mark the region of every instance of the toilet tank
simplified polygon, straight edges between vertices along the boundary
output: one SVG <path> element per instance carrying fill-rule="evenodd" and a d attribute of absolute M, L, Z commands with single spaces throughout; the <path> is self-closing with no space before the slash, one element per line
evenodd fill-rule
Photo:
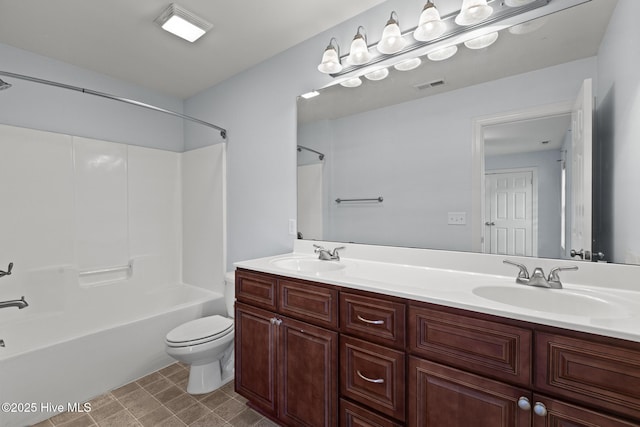
<path fill-rule="evenodd" d="M 224 293 L 228 316 L 232 318 L 234 317 L 235 290 L 235 271 L 230 271 L 225 274 L 225 289 Z"/>

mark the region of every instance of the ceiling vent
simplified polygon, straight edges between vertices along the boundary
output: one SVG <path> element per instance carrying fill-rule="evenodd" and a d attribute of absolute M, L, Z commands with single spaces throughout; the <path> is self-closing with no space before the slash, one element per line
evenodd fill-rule
<path fill-rule="evenodd" d="M 414 86 L 417 90 L 423 90 L 437 87 L 445 85 L 445 83 L 444 79 L 438 79 L 433 81 L 424 83 L 418 84 Z"/>

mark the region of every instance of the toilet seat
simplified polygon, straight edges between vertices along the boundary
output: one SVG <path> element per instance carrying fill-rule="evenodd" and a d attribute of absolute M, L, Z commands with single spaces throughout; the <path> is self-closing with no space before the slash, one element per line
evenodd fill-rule
<path fill-rule="evenodd" d="M 186 347 L 210 342 L 221 338 L 229 334 L 233 334 L 234 326 L 234 320 L 218 315 L 214 315 L 190 321 L 179 326 L 170 331 L 166 337 L 166 344 L 171 347 Z"/>

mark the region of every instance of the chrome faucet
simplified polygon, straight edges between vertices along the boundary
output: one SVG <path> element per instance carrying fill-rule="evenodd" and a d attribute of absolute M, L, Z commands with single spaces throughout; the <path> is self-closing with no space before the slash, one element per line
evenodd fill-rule
<path fill-rule="evenodd" d="M 321 246 L 313 244 L 314 248 L 315 248 L 314 253 L 318 253 L 320 260 L 335 260 L 339 261 L 340 259 L 338 251 L 346 248 L 344 246 L 335 248 L 331 251 L 326 249 Z"/>
<path fill-rule="evenodd" d="M 562 285 L 558 273 L 561 271 L 574 270 L 578 270 L 578 266 L 562 267 L 556 267 L 551 270 L 547 278 L 546 279 L 542 268 L 536 267 L 530 276 L 525 265 L 508 260 L 503 260 L 503 263 L 513 265 L 519 268 L 520 270 L 516 279 L 516 283 L 525 285 L 556 289 L 562 289 Z"/>
<path fill-rule="evenodd" d="M 13 307 L 17 307 L 18 309 L 22 309 L 29 306 L 24 297 L 23 295 L 22 298 L 18 300 L 16 300 L 0 301 L 0 309 L 5 308 Z"/>
<path fill-rule="evenodd" d="M 5 275 L 10 275 L 12 274 L 13 262 L 10 262 L 8 266 L 7 271 L 4 271 L 0 270 L 0 277 L 7 276 Z"/>

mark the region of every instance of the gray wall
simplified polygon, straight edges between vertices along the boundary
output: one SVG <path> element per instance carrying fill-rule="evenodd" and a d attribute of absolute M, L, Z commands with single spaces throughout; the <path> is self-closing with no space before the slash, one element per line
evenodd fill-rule
<path fill-rule="evenodd" d="M 181 152 L 184 148 L 183 120 L 160 113 L 81 93 L 2 76 L 5 81 L 12 83 L 13 87 L 0 93 L 0 123 L 29 128 L 166 150 Z M 153 91 L 39 55 L 0 43 L 1 70 L 80 87 L 140 101 L 178 112 L 183 111 L 183 101 L 177 98 L 161 95 Z"/>

